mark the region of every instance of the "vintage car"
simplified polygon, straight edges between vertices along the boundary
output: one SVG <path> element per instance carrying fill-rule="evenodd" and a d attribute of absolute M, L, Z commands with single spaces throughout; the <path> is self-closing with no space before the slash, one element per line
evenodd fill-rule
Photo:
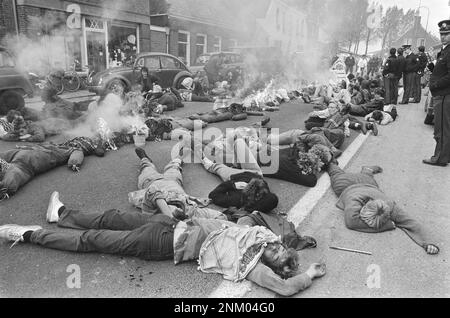
<path fill-rule="evenodd" d="M 158 84 L 163 88 L 173 87 L 180 88 L 181 82 L 188 77 L 192 77 L 192 74 L 182 61 L 172 55 L 161 53 L 148 52 L 146 53 L 141 53 L 137 56 L 133 67 L 112 67 L 96 74 L 88 80 L 87 87 L 90 91 L 98 94 L 103 95 L 113 90 L 118 86 L 122 87 L 124 91 L 129 91 L 139 78 L 141 69 L 145 66 L 149 69 L 149 74 L 158 78 Z"/>
<path fill-rule="evenodd" d="M 15 109 L 23 107 L 25 105 L 24 96 L 33 96 L 33 88 L 26 74 L 17 69 L 13 57 L 4 47 L 0 47 L 0 116 L 4 116 L 11 109 Z"/>

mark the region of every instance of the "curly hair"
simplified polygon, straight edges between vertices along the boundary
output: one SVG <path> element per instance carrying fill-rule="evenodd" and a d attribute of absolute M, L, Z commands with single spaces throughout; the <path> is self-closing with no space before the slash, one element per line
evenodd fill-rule
<path fill-rule="evenodd" d="M 291 277 L 295 276 L 296 273 L 299 267 L 298 258 L 298 254 L 295 249 L 288 248 L 286 249 L 287 257 L 281 262 L 275 262 L 271 259 L 267 259 L 264 255 L 261 258 L 262 263 L 272 269 L 274 273 L 278 275 L 283 279 L 287 279 Z M 280 243 L 271 243 L 267 246 L 276 245 L 285 245 Z"/>
<path fill-rule="evenodd" d="M 243 193 L 244 207 L 250 207 L 255 206 L 256 203 L 263 198 L 266 194 L 270 193 L 270 191 L 267 182 L 260 178 L 253 178 L 243 190 Z"/>

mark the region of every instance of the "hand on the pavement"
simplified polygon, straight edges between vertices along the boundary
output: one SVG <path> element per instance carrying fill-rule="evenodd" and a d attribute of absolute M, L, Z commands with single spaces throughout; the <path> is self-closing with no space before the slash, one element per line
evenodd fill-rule
<path fill-rule="evenodd" d="M 323 277 L 326 273 L 326 265 L 322 263 L 314 263 L 316 264 L 312 264 L 306 272 L 307 275 L 311 277 L 311 279 Z"/>
<path fill-rule="evenodd" d="M 430 244 L 426 246 L 426 250 L 427 254 L 434 255 L 438 254 L 439 252 L 439 248 L 437 246 Z"/>

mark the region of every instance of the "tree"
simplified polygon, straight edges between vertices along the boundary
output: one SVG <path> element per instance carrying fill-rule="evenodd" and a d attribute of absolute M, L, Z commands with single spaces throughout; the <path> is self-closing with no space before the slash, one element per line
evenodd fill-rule
<path fill-rule="evenodd" d="M 150 0 L 150 12 L 152 15 L 159 14 L 167 14 L 170 4 L 165 0 Z"/>

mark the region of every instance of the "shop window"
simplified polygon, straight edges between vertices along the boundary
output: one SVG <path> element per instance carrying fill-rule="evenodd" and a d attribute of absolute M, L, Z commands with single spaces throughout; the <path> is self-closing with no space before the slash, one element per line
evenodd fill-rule
<path fill-rule="evenodd" d="M 109 57 L 109 61 L 111 66 L 133 65 L 136 58 L 137 52 L 137 29 L 132 27 L 125 27 L 117 25 L 112 25 L 108 31 L 109 38 L 108 43 Z"/>
<path fill-rule="evenodd" d="M 160 57 L 161 63 L 161 68 L 164 69 L 180 69 L 181 67 L 181 66 L 180 62 L 170 57 L 162 56 Z"/>
<path fill-rule="evenodd" d="M 417 41 L 417 47 L 421 46 L 425 46 L 425 39 L 423 38 L 419 38 Z"/>
<path fill-rule="evenodd" d="M 189 65 L 190 59 L 190 35 L 188 32 L 182 31 L 178 31 L 178 57 L 187 65 Z"/>
<path fill-rule="evenodd" d="M 214 39 L 213 48 L 213 52 L 220 52 L 222 49 L 222 41 L 221 37 L 217 36 L 215 36 Z"/>
<path fill-rule="evenodd" d="M 196 58 L 197 58 L 201 55 L 206 53 L 207 51 L 207 37 L 208 36 L 199 34 L 197 35 L 196 46 Z"/>
<path fill-rule="evenodd" d="M 90 28 L 88 29 L 103 31 L 104 29 L 104 23 L 102 20 L 98 19 L 90 18 L 86 18 L 85 20 L 85 24 L 86 28 Z"/>

